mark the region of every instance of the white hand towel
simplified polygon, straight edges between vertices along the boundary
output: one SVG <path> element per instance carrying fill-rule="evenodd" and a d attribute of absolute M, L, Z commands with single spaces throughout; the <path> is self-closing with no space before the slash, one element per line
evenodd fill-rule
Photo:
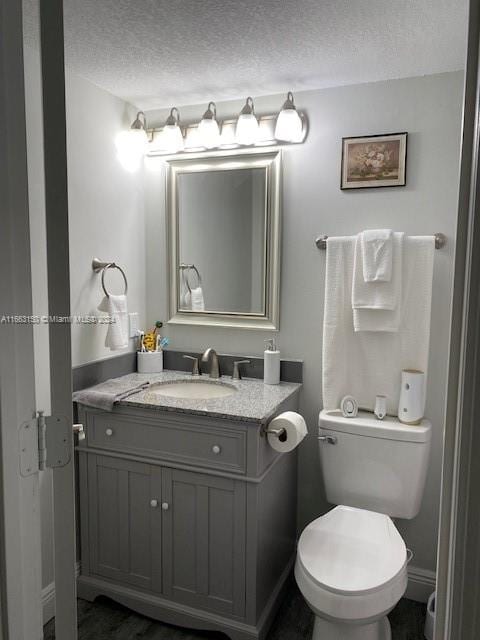
<path fill-rule="evenodd" d="M 393 233 L 393 254 L 392 277 L 390 281 L 383 281 L 365 282 L 363 274 L 363 268 L 364 264 L 362 247 L 361 234 L 356 237 L 355 243 L 353 273 L 352 300 L 352 309 L 395 310 L 401 303 L 403 248 L 404 233 Z"/>
<path fill-rule="evenodd" d="M 365 282 L 390 281 L 392 277 L 393 249 L 393 232 L 389 229 L 380 229 L 378 230 L 365 230 L 360 235 L 363 265 L 363 277 Z"/>
<path fill-rule="evenodd" d="M 105 346 L 113 350 L 118 350 L 128 347 L 129 342 L 128 333 L 128 314 L 127 299 L 125 295 L 111 295 L 105 296 L 98 307 L 98 310 L 106 312 L 110 317 L 112 321 L 108 326 L 105 342 Z"/>
<path fill-rule="evenodd" d="M 191 290 L 191 309 L 194 311 L 204 311 L 205 309 L 204 299 L 202 287 L 198 287 Z"/>
<path fill-rule="evenodd" d="M 354 332 L 351 303 L 355 237 L 329 238 L 327 244 L 324 323 L 323 330 L 323 403 L 325 409 L 337 409 L 344 395 L 352 395 L 357 399 L 360 408 L 373 411 L 376 395 L 385 395 L 387 399 L 387 410 L 390 415 L 397 415 L 402 369 L 417 369 L 427 373 L 428 365 L 434 250 L 434 237 L 405 237 L 404 244 L 405 258 L 403 263 L 401 323 L 398 332 Z"/>

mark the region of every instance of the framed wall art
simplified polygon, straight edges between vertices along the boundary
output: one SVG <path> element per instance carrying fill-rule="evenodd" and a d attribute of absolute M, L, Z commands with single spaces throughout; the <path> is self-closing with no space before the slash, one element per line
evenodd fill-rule
<path fill-rule="evenodd" d="M 341 185 L 341 189 L 353 189 L 379 187 L 405 186 L 406 178 L 407 132 L 356 137 L 346 137 L 342 139 Z"/>

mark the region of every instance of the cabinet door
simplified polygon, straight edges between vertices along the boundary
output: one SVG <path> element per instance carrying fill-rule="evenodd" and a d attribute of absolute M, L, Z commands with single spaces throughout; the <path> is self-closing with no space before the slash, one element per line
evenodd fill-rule
<path fill-rule="evenodd" d="M 246 507 L 245 486 L 243 482 L 174 469 L 163 469 L 162 479 L 164 508 L 163 513 L 163 562 L 164 594 L 176 601 L 195 607 L 213 610 L 220 613 L 243 616 L 245 611 L 245 529 Z"/>
<path fill-rule="evenodd" d="M 93 455 L 88 456 L 88 473 L 90 561 L 90 572 L 94 574 L 145 589 L 161 591 L 161 473 L 148 465 L 119 459 Z"/>

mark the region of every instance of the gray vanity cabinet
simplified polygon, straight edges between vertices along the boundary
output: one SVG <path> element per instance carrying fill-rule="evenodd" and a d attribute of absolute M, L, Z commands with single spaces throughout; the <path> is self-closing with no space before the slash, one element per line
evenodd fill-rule
<path fill-rule="evenodd" d="M 189 606 L 240 616 L 245 612 L 245 535 L 244 526 L 246 511 L 244 483 L 229 479 L 174 469 L 165 469 L 163 476 L 164 482 L 163 493 L 168 509 L 163 512 L 164 584 L 163 594 Z"/>
<path fill-rule="evenodd" d="M 162 522 L 160 510 L 151 507 L 151 495 L 159 495 L 161 491 L 161 476 L 153 466 L 141 463 L 98 455 L 89 455 L 88 460 L 88 509 L 90 566 L 92 573 L 122 583 L 150 590 L 161 591 L 161 554 L 156 550 L 162 546 Z"/>
<path fill-rule="evenodd" d="M 88 600 L 105 595 L 143 614 L 166 622 L 196 629 L 222 631 L 235 640 L 260 640 L 264 638 L 279 604 L 295 558 L 296 514 L 296 453 L 279 455 L 269 446 L 263 431 L 265 425 L 175 412 L 120 406 L 108 412 L 79 406 L 79 419 L 85 425 L 86 439 L 78 444 L 80 501 L 81 571 L 78 581 L 78 595 Z M 297 399 L 296 394 L 278 407 L 278 412 L 296 408 Z"/>

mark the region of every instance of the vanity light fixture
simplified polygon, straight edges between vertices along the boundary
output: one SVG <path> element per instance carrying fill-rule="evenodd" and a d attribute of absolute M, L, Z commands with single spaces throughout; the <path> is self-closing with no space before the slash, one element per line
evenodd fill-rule
<path fill-rule="evenodd" d="M 284 103 L 281 110 L 278 115 L 275 130 L 275 138 L 280 141 L 289 142 L 298 142 L 302 141 L 303 133 L 303 125 L 302 120 L 295 106 L 292 92 L 288 92 L 287 99 Z"/>
<path fill-rule="evenodd" d="M 166 151 L 170 153 L 175 153 L 184 149 L 184 140 L 180 126 L 180 115 L 177 108 L 173 107 L 170 112 L 170 114 L 166 121 L 163 131 L 163 145 Z"/>
<path fill-rule="evenodd" d="M 203 116 L 198 126 L 199 141 L 205 148 L 209 149 L 220 146 L 220 131 L 216 116 L 216 105 L 213 101 L 209 102 L 208 107 Z"/>
<path fill-rule="evenodd" d="M 254 111 L 254 105 L 252 97 L 248 97 L 244 106 L 239 115 L 236 126 L 236 142 L 241 145 L 251 145 L 257 143 L 259 136 L 259 124 Z"/>
<path fill-rule="evenodd" d="M 122 165 L 127 171 L 132 172 L 136 171 L 140 166 L 144 156 L 147 150 L 148 140 L 146 129 L 146 118 L 143 112 L 139 111 L 129 130 L 120 132 L 116 138 L 117 157 Z"/>

